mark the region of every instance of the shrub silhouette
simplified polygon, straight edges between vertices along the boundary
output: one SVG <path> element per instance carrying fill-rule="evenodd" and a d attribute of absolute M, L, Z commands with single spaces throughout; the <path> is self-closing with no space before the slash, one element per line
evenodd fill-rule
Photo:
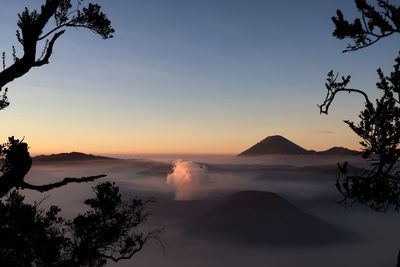
<path fill-rule="evenodd" d="M 105 182 L 92 188 L 97 197 L 84 201 L 91 209 L 71 220 L 67 220 L 57 215 L 61 209 L 53 205 L 46 211 L 40 209 L 38 204 L 31 205 L 24 202 L 24 198 L 15 190 L 9 193 L 6 199 L 0 203 L 0 261 L 3 266 L 103 266 L 108 259 L 116 261 L 129 258 L 139 251 L 148 240 L 152 238 L 158 239 L 160 230 L 154 230 L 143 234 L 136 228 L 147 219 L 148 213 L 144 212 L 147 202 L 140 199 L 134 199 L 127 201 L 122 201 L 118 188 L 113 183 Z"/>

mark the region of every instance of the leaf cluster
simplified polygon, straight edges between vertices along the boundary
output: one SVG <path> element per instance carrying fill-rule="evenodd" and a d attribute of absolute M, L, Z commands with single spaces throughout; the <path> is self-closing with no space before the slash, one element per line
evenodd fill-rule
<path fill-rule="evenodd" d="M 134 253 L 140 250 L 148 239 L 157 238 L 161 230 L 154 230 L 148 233 L 141 232 L 138 228 L 139 224 L 145 221 L 148 215 L 144 210 L 148 202 L 137 199 L 122 201 L 118 188 L 112 182 L 105 182 L 94 187 L 95 198 L 86 200 L 85 204 L 91 209 L 71 220 L 67 220 L 59 216 L 60 208 L 52 206 L 46 211 L 39 208 L 39 203 L 30 204 L 24 203 L 24 198 L 16 191 L 12 191 L 5 200 L 0 201 L 0 261 L 3 266 L 102 266 L 110 259 L 115 261 L 132 257 Z"/>
<path fill-rule="evenodd" d="M 377 88 L 383 90 L 383 94 L 381 98 L 376 100 L 375 106 L 370 102 L 365 105 L 365 109 L 359 114 L 360 122 L 357 124 L 350 121 L 345 121 L 354 132 L 362 138 L 361 144 L 363 148 L 363 157 L 368 158 L 375 159 L 375 155 L 379 156 L 377 160 L 383 164 L 394 164 L 398 158 L 398 150 L 397 148 L 400 143 L 400 110 L 398 96 L 394 95 L 400 91 L 398 78 L 400 74 L 399 64 L 395 64 L 395 69 L 389 76 L 385 76 L 381 69 L 378 69 L 379 82 L 377 82 Z"/>
<path fill-rule="evenodd" d="M 352 22 L 350 22 L 344 18 L 342 11 L 338 10 L 336 16 L 332 17 L 332 20 L 335 25 L 335 29 L 333 35 L 337 38 L 342 39 L 349 38 L 353 40 L 353 44 L 348 44 L 346 51 L 354 51 L 371 45 L 383 38 L 400 32 L 400 6 L 395 5 L 386 0 L 377 0 L 377 5 L 375 6 L 370 4 L 365 0 L 355 0 L 356 6 L 358 10 L 361 14 L 361 18 L 357 18 Z"/>
<path fill-rule="evenodd" d="M 17 158 L 21 153 L 19 153 L 19 151 L 24 148 L 21 146 L 26 146 L 26 144 L 22 143 L 22 140 L 17 139 L 12 136 L 8 138 L 8 142 L 4 143 L 0 146 L 0 157 L 3 162 L 1 169 L 0 167 L 0 172 L 5 173 L 7 173 L 12 168 L 13 162 L 16 162 Z"/>
<path fill-rule="evenodd" d="M 13 190 L 5 201 L 0 201 L 0 261 L 3 266 L 61 266 L 62 259 L 64 258 L 64 248 L 69 246 L 69 240 L 64 237 L 65 231 L 63 227 L 64 220 L 58 216 L 59 208 L 52 206 L 46 212 L 38 208 L 37 204 L 31 205 L 24 203 L 24 197 Z"/>

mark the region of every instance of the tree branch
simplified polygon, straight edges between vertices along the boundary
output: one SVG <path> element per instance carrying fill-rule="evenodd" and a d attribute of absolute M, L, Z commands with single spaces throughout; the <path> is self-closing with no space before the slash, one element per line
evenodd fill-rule
<path fill-rule="evenodd" d="M 67 22 L 69 23 L 65 23 L 58 26 L 38 38 L 38 41 L 42 41 L 43 40 L 50 35 L 58 30 L 62 29 L 63 28 L 69 27 L 78 28 L 85 28 L 90 30 L 95 33 L 96 33 L 95 31 L 86 25 L 76 24 L 77 23 Z M 63 31 L 65 31 L 64 29 Z"/>
<path fill-rule="evenodd" d="M 369 33 L 372 37 L 373 36 L 377 38 L 373 40 L 369 40 L 367 43 L 360 45 L 362 44 L 351 45 L 349 44 L 346 49 L 342 51 L 344 53 L 349 52 L 353 52 L 367 47 L 371 46 L 385 37 L 387 37 L 391 35 L 396 32 L 400 32 L 398 31 L 394 31 L 389 33 L 380 35 L 371 32 Z"/>
<path fill-rule="evenodd" d="M 49 59 L 53 51 L 53 47 L 56 40 L 65 32 L 65 28 L 75 27 L 76 28 L 87 28 L 99 35 L 104 39 L 111 38 L 114 31 L 108 18 L 101 10 L 99 5 L 89 3 L 88 7 L 79 10 L 80 4 L 79 2 L 76 10 L 65 15 L 68 16 L 76 12 L 71 18 L 56 22 L 56 27 L 42 35 L 44 29 L 50 18 L 57 17 L 57 11 L 62 4 L 62 0 L 46 0 L 39 11 L 36 10 L 30 11 L 26 8 L 22 13 L 18 14 L 19 19 L 17 24 L 19 29 L 17 31 L 17 38 L 23 47 L 23 54 L 21 58 L 17 58 L 14 54 L 15 62 L 5 69 L 4 56 L 3 57 L 3 71 L 0 72 L 0 89 L 8 83 L 26 74 L 33 67 L 37 67 L 49 63 Z M 44 48 L 44 57 L 36 58 L 38 43 L 55 32 L 47 48 Z M 0 108 L 1 109 L 7 106 L 3 100 L 4 104 Z"/>
<path fill-rule="evenodd" d="M 320 110 L 320 114 L 328 114 L 329 108 L 333 101 L 335 97 L 338 92 L 345 92 L 350 93 L 355 92 L 353 93 L 358 93 L 364 96 L 366 103 L 370 103 L 370 101 L 367 94 L 361 90 L 357 89 L 348 88 L 344 88 L 342 89 L 338 89 L 334 91 L 328 91 L 327 95 L 324 101 L 321 105 L 316 105 L 318 106 Z"/>
<path fill-rule="evenodd" d="M 49 63 L 49 59 L 53 51 L 53 47 L 56 40 L 63 34 L 64 34 L 65 30 L 62 30 L 62 31 L 55 33 L 51 40 L 50 41 L 46 50 L 45 56 L 41 60 L 37 60 L 33 65 L 35 67 L 41 66 Z"/>
<path fill-rule="evenodd" d="M 24 75 L 34 66 L 35 62 L 37 44 L 39 35 L 45 26 L 48 21 L 54 14 L 61 0 L 51 0 L 53 1 L 48 1 L 42 6 L 41 11 L 36 18 L 28 12 L 27 8 L 23 13 L 19 15 L 18 27 L 21 29 L 22 35 L 24 55 L 19 60 L 15 61 L 12 65 L 0 72 L 0 88 L 1 88 L 11 81 Z M 19 35 L 19 30 L 17 35 Z"/>
<path fill-rule="evenodd" d="M 329 108 L 338 92 L 357 93 L 361 94 L 364 97 L 367 104 L 371 103 L 366 93 L 359 89 L 347 88 L 347 86 L 350 82 L 351 75 L 350 77 L 350 75 L 346 77 L 341 77 L 341 81 L 337 81 L 338 77 L 339 74 L 334 75 L 333 70 L 331 70 L 327 75 L 327 81 L 325 84 L 326 90 L 327 88 L 327 93 L 324 102 L 320 105 L 316 105 L 318 106 L 320 110 L 320 114 L 328 114 L 328 112 Z"/>
<path fill-rule="evenodd" d="M 68 23 L 64 23 L 66 24 L 62 24 L 56 27 L 45 34 L 39 37 L 37 40 L 40 41 L 44 39 L 50 35 L 54 32 L 57 32 L 55 31 L 59 30 L 64 27 L 68 26 Z"/>
<path fill-rule="evenodd" d="M 332 20 L 335 25 L 335 29 L 332 34 L 339 39 L 343 39 L 348 38 L 353 40 L 355 44 L 348 44 L 347 48 L 342 52 L 356 51 L 360 49 L 368 47 L 374 44 L 380 40 L 395 33 L 400 33 L 400 25 L 399 21 L 400 17 L 400 7 L 390 4 L 389 1 L 384 1 L 378 0 L 378 6 L 369 5 L 366 0 L 356 0 L 356 5 L 358 10 L 361 14 L 361 18 L 357 18 L 352 22 L 350 22 L 344 18 L 343 13 L 339 10 L 337 10 L 336 16 L 332 17 Z"/>
<path fill-rule="evenodd" d="M 164 230 L 163 228 L 159 229 L 156 229 L 146 234 L 145 238 L 138 240 L 137 239 L 138 245 L 138 246 L 130 251 L 129 253 L 126 253 L 118 255 L 109 255 L 104 253 L 100 253 L 101 257 L 103 258 L 110 259 L 115 262 L 117 262 L 121 260 L 129 259 L 133 257 L 133 255 L 140 251 L 143 247 L 144 244 L 151 239 L 153 239 L 157 241 L 160 245 L 162 249 L 164 254 L 166 253 L 166 250 L 164 245 L 160 239 L 159 236 Z"/>
<path fill-rule="evenodd" d="M 70 183 L 76 183 L 89 182 L 108 176 L 103 174 L 102 174 L 100 175 L 92 176 L 77 178 L 72 178 L 68 177 L 63 179 L 62 181 L 54 183 L 42 185 L 34 185 L 27 183 L 24 181 L 20 184 L 20 188 L 22 189 L 26 189 L 35 190 L 41 192 L 43 192 L 51 190 L 56 188 L 61 187 Z"/>
<path fill-rule="evenodd" d="M 42 36 L 41 35 L 38 39 L 38 41 L 41 41 L 50 35 L 58 30 L 59 30 L 65 27 L 82 28 L 86 28 L 92 31 L 94 31 L 89 27 L 85 25 L 81 25 L 72 23 L 73 22 L 69 22 L 60 25 L 51 30 Z M 63 31 L 65 31 L 64 29 Z"/>

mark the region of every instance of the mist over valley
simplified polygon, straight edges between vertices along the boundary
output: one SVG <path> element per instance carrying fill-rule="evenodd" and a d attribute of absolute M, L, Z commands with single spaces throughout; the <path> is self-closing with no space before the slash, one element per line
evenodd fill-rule
<path fill-rule="evenodd" d="M 127 159 L 105 158 L 95 156 L 88 160 L 77 159 L 75 154 L 63 154 L 63 160 L 49 160 L 55 157 L 34 159 L 32 169 L 26 179 L 34 183 L 45 183 L 65 177 L 105 174 L 119 185 L 122 195 L 126 198 L 137 196 L 146 199 L 154 196 L 156 202 L 149 205 L 151 215 L 145 227 L 165 227 L 162 240 L 167 252 L 165 255 L 157 241 L 147 244 L 146 249 L 133 257 L 132 262 L 111 263 L 107 266 L 130 266 L 134 264 L 141 266 L 242 266 L 246 264 L 253 266 L 343 266 L 343 259 L 357 266 L 393 266 L 397 241 L 400 236 L 395 230 L 400 221 L 395 214 L 381 214 L 356 205 L 350 211 L 335 203 L 342 198 L 335 188 L 337 172 L 336 162 L 346 160 L 356 168 L 362 168 L 364 163 L 358 157 L 338 155 L 321 154 L 293 155 L 283 154 L 248 157 L 204 155 L 195 155 L 183 157 L 179 155 L 163 155 L 154 159 L 143 156 L 135 159 L 133 155 Z M 84 210 L 83 200 L 89 197 L 90 188 L 96 183 L 73 184 L 48 192 L 44 201 L 42 194 L 27 190 L 23 191 L 29 201 L 42 201 L 42 206 L 53 204 L 62 206 L 62 213 L 68 217 Z"/>

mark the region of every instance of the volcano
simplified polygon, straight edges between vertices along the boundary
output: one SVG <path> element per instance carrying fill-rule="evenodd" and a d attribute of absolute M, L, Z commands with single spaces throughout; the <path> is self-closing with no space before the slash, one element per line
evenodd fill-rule
<path fill-rule="evenodd" d="M 292 154 L 296 155 L 301 154 L 306 154 L 310 153 L 309 151 L 296 144 L 289 140 L 279 135 L 275 135 L 273 136 L 269 136 L 253 146 L 239 154 L 238 156 L 255 156 L 259 155 L 282 154 Z"/>

